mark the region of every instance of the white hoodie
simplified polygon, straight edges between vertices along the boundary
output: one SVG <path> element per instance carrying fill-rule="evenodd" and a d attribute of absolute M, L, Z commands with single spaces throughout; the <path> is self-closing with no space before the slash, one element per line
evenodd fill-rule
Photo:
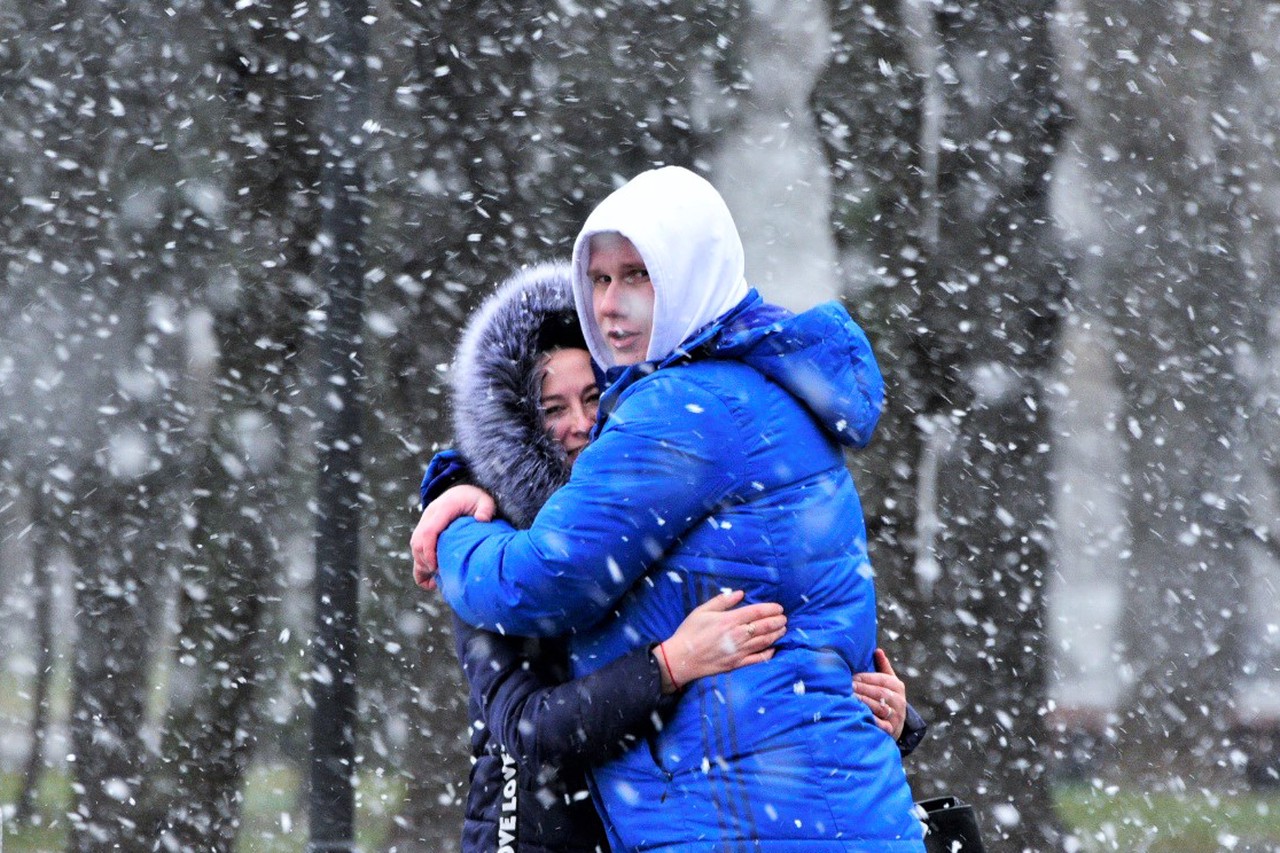
<path fill-rule="evenodd" d="M 575 305 L 593 358 L 606 369 L 616 364 L 594 317 L 591 281 L 587 274 L 590 238 L 596 234 L 617 233 L 628 239 L 643 258 L 655 291 L 654 320 L 646 361 L 660 359 L 672 353 L 685 338 L 737 305 L 747 294 L 742 243 L 727 205 L 709 181 L 681 167 L 665 167 L 641 173 L 602 201 L 588 217 L 574 244 L 573 259 Z"/>

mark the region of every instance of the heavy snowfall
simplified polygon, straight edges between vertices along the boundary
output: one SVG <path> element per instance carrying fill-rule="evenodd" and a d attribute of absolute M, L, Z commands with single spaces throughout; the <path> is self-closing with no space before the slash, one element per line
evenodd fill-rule
<path fill-rule="evenodd" d="M 864 504 L 883 644 L 931 730 L 906 767 L 916 798 L 953 793 L 976 805 L 989 851 L 1280 851 L 1280 5 L 1262 0 L 831 0 L 459 1 L 395 0 L 0 0 L 0 254 L 0 851 L 302 850 L 314 826 L 310 753 L 318 737 L 343 740 L 360 850 L 457 851 L 468 774 L 466 696 L 442 599 L 413 585 L 408 547 L 424 464 L 452 441 L 445 391 L 460 325 L 498 281 L 523 264 L 568 258 L 574 234 L 594 204 L 632 175 L 656 165 L 679 164 L 708 177 L 727 199 L 745 241 L 749 282 L 795 310 L 839 298 L 868 333 L 886 377 L 889 403 L 870 448 L 847 458 Z M 354 702 L 348 723 L 315 726 L 334 698 Z"/>

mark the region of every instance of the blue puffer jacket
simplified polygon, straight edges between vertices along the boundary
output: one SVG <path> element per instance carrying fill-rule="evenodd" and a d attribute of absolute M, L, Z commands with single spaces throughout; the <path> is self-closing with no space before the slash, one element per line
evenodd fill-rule
<path fill-rule="evenodd" d="M 442 591 L 463 620 L 498 632 L 547 636 L 571 632 L 575 675 L 587 674 L 647 644 L 668 637 L 690 610 L 722 588 L 742 588 L 748 601 L 778 601 L 788 614 L 788 631 L 771 661 L 693 683 L 661 730 L 618 758 L 593 769 L 593 793 L 604 814 L 614 850 L 922 851 L 921 834 L 897 748 L 849 689 L 853 672 L 872 670 L 876 639 L 875 597 L 859 502 L 841 448 L 866 444 L 881 411 L 883 384 L 865 335 L 834 302 L 797 316 L 762 303 L 754 290 L 736 307 L 658 361 L 611 371 L 595 441 L 581 453 L 568 484 L 551 497 L 528 530 L 463 518 L 451 526 L 439 540 Z"/>

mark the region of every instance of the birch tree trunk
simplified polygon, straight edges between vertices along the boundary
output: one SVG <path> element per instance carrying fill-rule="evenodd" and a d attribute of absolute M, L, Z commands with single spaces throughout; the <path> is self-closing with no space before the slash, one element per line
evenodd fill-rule
<path fill-rule="evenodd" d="M 831 30 L 823 0 L 754 0 L 747 4 L 747 21 L 741 49 L 746 88 L 733 121 L 717 137 L 718 145 L 711 157 L 711 178 L 730 208 L 743 239 L 748 283 L 759 287 L 767 299 L 799 311 L 835 297 L 843 291 L 831 229 L 831 179 L 817 134 L 810 102 L 819 76 L 827 62 Z"/>
<path fill-rule="evenodd" d="M 32 608 L 31 619 L 34 627 L 35 681 L 31 699 L 32 713 L 28 751 L 23 765 L 21 786 L 17 795 L 13 820 L 20 825 L 29 823 L 34 815 L 41 781 L 47 756 L 47 746 L 51 724 L 50 691 L 56 660 L 54 625 L 54 585 L 53 550 L 47 524 L 49 496 L 41 494 L 38 489 L 29 489 L 30 524 L 27 537 L 32 577 Z"/>
<path fill-rule="evenodd" d="M 1252 459 L 1247 423 L 1261 414 L 1239 368 L 1263 341 L 1256 308 L 1275 235 L 1256 216 L 1265 185 L 1256 173 L 1273 158 L 1259 155 L 1275 125 L 1274 98 L 1257 98 L 1261 77 L 1251 24 L 1266 26 L 1263 4 L 1245 4 L 1226 12 L 1215 3 L 1195 2 L 1172 7 L 1142 3 L 1100 4 L 1082 0 L 1070 6 L 1085 48 L 1073 86 L 1082 116 L 1077 140 L 1091 183 L 1096 216 L 1116 225 L 1092 235 L 1096 296 L 1116 338 L 1115 372 L 1124 398 L 1123 424 L 1127 521 L 1132 544 L 1126 563 L 1118 653 L 1125 693 L 1120 708 L 1126 770 L 1151 785 L 1183 785 L 1182 777 L 1231 783 L 1226 737 L 1235 722 L 1233 686 L 1241 672 L 1243 632 L 1249 612 L 1247 554 L 1241 547 L 1250 509 L 1241 487 Z"/>

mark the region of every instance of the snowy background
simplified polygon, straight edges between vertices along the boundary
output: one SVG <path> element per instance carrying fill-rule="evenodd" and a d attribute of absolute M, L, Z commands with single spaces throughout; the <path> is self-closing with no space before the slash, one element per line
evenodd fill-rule
<path fill-rule="evenodd" d="M 1274 790 L 1280 770 L 1280 158 L 1280 8 L 1275 3 L 886 0 L 556 3 L 279 0 L 174 0 L 156 3 L 0 1 L 0 254 L 0 801 L 9 835 L 54 850 L 296 849 L 305 835 L 310 707 L 336 680 L 315 658 L 315 531 L 339 528 L 317 486 L 319 461 L 360 458 L 339 508 L 358 513 L 360 590 L 356 750 L 360 819 L 382 850 L 441 850 L 456 844 L 466 777 L 464 695 L 441 603 L 411 586 L 407 548 L 419 475 L 433 448 L 449 444 L 443 382 L 462 318 L 514 266 L 567 255 L 576 226 L 608 191 L 645 167 L 673 162 L 705 173 L 726 196 L 746 241 L 749 280 L 793 309 L 840 297 L 869 332 L 887 376 L 890 406 L 873 447 L 849 460 L 863 493 L 887 647 L 933 731 L 908 767 L 917 796 L 953 791 L 978 804 L 992 850 L 1125 849 L 1107 830 L 1087 835 L 1061 807 L 1062 786 L 1211 798 Z M 1280 850 L 1280 833 L 1215 831 L 1206 849 Z M 1170 850 L 1165 824 L 1138 822 L 1143 849 Z M 360 335 L 329 334 L 355 305 Z M 335 411 L 361 416 L 334 434 Z"/>

